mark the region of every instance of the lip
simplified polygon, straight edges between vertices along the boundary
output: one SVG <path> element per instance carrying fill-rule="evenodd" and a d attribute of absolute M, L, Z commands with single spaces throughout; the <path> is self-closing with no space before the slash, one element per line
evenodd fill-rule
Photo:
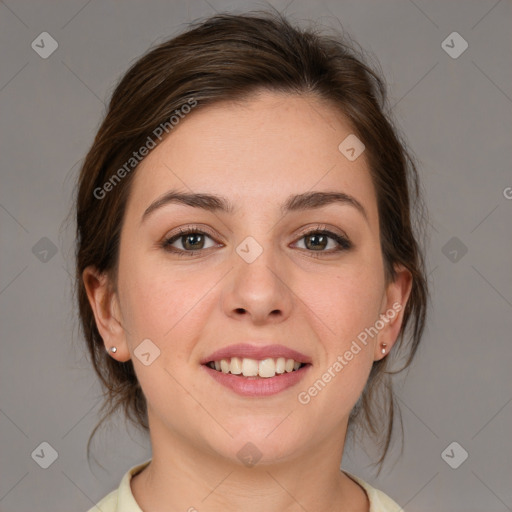
<path fill-rule="evenodd" d="M 261 345 L 246 343 L 241 343 L 224 347 L 212 353 L 204 358 L 200 360 L 201 365 L 205 365 L 209 362 L 214 361 L 219 361 L 222 359 L 228 359 L 232 357 L 247 358 L 262 360 L 266 358 L 274 358 L 283 357 L 289 359 L 293 359 L 297 362 L 312 364 L 312 361 L 310 357 L 295 350 L 279 344 L 265 345 Z"/>
<path fill-rule="evenodd" d="M 277 394 L 299 383 L 305 376 L 311 367 L 311 364 L 307 364 L 299 369 L 288 373 L 279 374 L 273 377 L 266 378 L 254 377 L 243 377 L 221 372 L 211 368 L 204 364 L 200 367 L 220 384 L 241 396 L 248 397 L 264 397 Z"/>

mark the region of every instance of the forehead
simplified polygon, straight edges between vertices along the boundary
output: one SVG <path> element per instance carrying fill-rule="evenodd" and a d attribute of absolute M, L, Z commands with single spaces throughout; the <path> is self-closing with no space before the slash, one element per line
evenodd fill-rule
<path fill-rule="evenodd" d="M 245 101 L 217 103 L 207 107 L 198 107 L 185 117 L 157 147 L 150 152 L 138 166 L 128 206 L 140 211 L 156 198 L 171 189 L 180 189 L 186 192 L 206 192 L 230 197 L 236 207 L 253 206 L 273 208 L 280 206 L 285 197 L 313 190 L 339 190 L 354 196 L 363 203 L 371 218 L 377 214 L 373 187 L 364 152 L 354 162 L 347 159 L 337 146 L 354 132 L 345 117 L 331 106 L 313 97 L 266 91 L 257 94 Z"/>

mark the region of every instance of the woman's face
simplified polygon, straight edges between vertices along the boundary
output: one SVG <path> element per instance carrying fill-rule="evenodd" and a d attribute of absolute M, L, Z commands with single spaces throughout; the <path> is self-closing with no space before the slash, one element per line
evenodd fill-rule
<path fill-rule="evenodd" d="M 110 328 L 102 333 L 107 345 L 117 346 L 116 360 L 131 359 L 147 401 L 152 434 L 184 440 L 203 451 L 235 460 L 253 456 L 265 462 L 290 459 L 329 442 L 331 447 L 343 442 L 349 414 L 364 388 L 372 363 L 382 356 L 380 343 L 386 342 L 388 351 L 398 334 L 401 314 L 375 330 L 376 322 L 406 300 L 407 283 L 399 278 L 395 284 L 385 287 L 376 198 L 364 152 L 352 162 L 337 147 L 353 131 L 340 115 L 316 99 L 266 91 L 241 104 L 223 103 L 192 112 L 138 165 L 122 226 L 117 288 Z M 273 377 L 254 377 L 218 372 L 204 363 L 212 360 L 212 353 L 240 343 L 248 346 L 229 349 L 223 358 L 239 357 L 240 368 L 248 373 L 264 359 L 273 358 L 260 366 L 270 372 L 283 370 L 279 356 L 309 363 L 296 373 L 285 371 Z M 168 193 L 221 195 L 232 207 L 231 211 L 213 207 L 214 201 L 203 201 L 203 208 L 175 200 L 152 206 Z M 316 193 L 344 194 L 345 200 L 325 201 L 318 195 L 303 201 L 305 195 Z M 330 230 L 341 242 L 329 235 L 322 235 L 319 231 Z M 237 372 L 237 359 L 229 368 Z M 194 234 L 179 234 L 190 229 Z M 116 327 L 116 317 L 123 328 Z"/>

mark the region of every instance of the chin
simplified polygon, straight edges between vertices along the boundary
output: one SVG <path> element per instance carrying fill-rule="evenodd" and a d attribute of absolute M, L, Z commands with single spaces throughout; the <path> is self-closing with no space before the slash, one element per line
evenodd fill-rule
<path fill-rule="evenodd" d="M 240 421 L 225 427 L 233 435 L 233 439 L 226 435 L 210 441 L 210 446 L 218 453 L 235 462 L 250 466 L 252 460 L 259 464 L 273 464 L 287 459 L 291 459 L 297 455 L 298 448 L 305 445 L 304 431 L 300 437 L 296 430 L 290 429 L 290 425 L 284 425 L 288 420 L 283 421 L 284 417 L 273 417 L 265 420 L 248 422 Z"/>

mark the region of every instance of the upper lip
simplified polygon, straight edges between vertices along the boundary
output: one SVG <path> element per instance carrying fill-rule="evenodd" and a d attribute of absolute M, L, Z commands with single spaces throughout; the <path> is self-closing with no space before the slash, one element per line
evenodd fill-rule
<path fill-rule="evenodd" d="M 228 359 L 232 357 L 247 358 L 261 360 L 267 358 L 275 358 L 282 357 L 302 363 L 311 363 L 311 358 L 298 351 L 279 344 L 266 345 L 262 345 L 246 343 L 240 343 L 227 346 L 220 349 L 201 359 L 201 364 L 205 364 L 212 361 L 219 361 L 222 359 Z"/>

